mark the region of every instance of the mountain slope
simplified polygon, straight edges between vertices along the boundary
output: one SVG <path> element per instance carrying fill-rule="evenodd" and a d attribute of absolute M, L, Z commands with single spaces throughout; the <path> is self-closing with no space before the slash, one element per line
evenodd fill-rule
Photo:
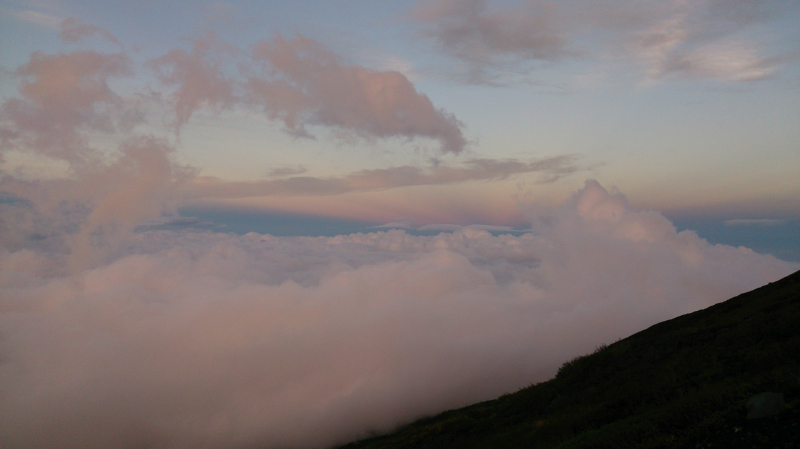
<path fill-rule="evenodd" d="M 417 421 L 390 434 L 347 444 L 341 449 L 438 448 L 575 448 L 760 447 L 768 442 L 777 447 L 800 447 L 800 271 L 781 280 L 702 310 L 660 323 L 590 354 L 564 363 L 555 378 L 499 398 Z M 786 403 L 778 416 L 745 420 L 747 398 L 766 391 L 783 393 Z"/>

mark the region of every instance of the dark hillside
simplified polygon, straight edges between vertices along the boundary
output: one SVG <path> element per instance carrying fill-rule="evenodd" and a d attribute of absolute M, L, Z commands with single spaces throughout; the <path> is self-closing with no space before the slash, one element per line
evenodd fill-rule
<path fill-rule="evenodd" d="M 705 448 L 800 447 L 800 271 L 783 279 L 711 307 L 658 324 L 588 355 L 571 360 L 563 365 L 555 378 L 499 398 L 417 421 L 390 434 L 348 444 L 341 449 L 438 448 Z M 764 409 L 766 417 L 747 419 L 749 398 L 764 392 L 775 392 L 776 407 Z"/>

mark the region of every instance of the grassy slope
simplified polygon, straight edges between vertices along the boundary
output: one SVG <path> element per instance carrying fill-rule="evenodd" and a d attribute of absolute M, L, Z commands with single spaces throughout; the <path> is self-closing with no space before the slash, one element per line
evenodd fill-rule
<path fill-rule="evenodd" d="M 660 323 L 625 339 L 564 364 L 555 378 L 499 398 L 417 421 L 391 434 L 348 444 L 342 449 L 413 448 L 594 448 L 729 447 L 761 445 L 768 437 L 800 446 L 798 394 L 800 390 L 800 271 L 781 280 L 703 310 Z M 762 391 L 783 391 L 789 407 L 777 418 L 744 421 L 746 399 Z"/>

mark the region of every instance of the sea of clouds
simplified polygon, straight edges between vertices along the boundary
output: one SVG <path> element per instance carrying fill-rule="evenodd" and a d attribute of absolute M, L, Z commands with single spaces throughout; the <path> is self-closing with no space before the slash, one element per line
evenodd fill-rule
<path fill-rule="evenodd" d="M 425 415 L 487 399 L 550 378 L 564 361 L 670 318 L 702 308 L 783 277 L 800 266 L 742 248 L 710 244 L 690 231 L 679 232 L 661 213 L 634 210 L 623 196 L 590 181 L 561 206 L 530 208 L 531 233 L 498 235 L 470 226 L 432 236 L 414 236 L 400 229 L 331 237 L 283 237 L 142 226 L 154 220 L 193 221 L 174 213 L 197 190 L 196 169 L 178 164 L 170 139 L 140 130 L 145 109 L 114 91 L 112 81 L 136 71 L 128 54 L 78 51 L 48 55 L 37 51 L 13 73 L 20 81 L 18 94 L 0 103 L 0 163 L 17 162 L 0 169 L 0 444 L 5 448 L 303 448 L 324 447 L 386 430 Z M 225 108 L 231 103 L 254 104 L 295 134 L 307 132 L 305 125 L 339 128 L 372 138 L 405 137 L 438 140 L 442 154 L 458 154 L 466 144 L 458 120 L 437 108 L 401 74 L 347 65 L 315 41 L 300 37 L 257 43 L 254 59 L 265 68 L 243 81 L 232 82 L 216 61 L 214 40 L 195 40 L 191 51 L 176 49 L 148 63 L 173 91 L 176 129 L 199 107 Z M 540 162 L 474 160 L 465 167 L 429 173 L 415 169 L 368 171 L 323 184 L 344 191 L 365 180 L 377 188 L 462 182 L 544 170 L 554 177 L 571 171 L 567 159 Z M 61 37 L 67 41 L 107 31 L 65 19 Z M 23 162 L 47 160 L 64 168 L 58 177 L 35 176 Z M 394 120 L 416 110 L 413 127 Z M 333 81 L 342 82 L 360 94 L 341 93 Z M 395 102 L 378 101 L 387 88 Z"/>
<path fill-rule="evenodd" d="M 93 241 L 92 251 L 103 256 L 75 261 L 74 247 L 50 236 L 0 252 L 0 434 L 7 447 L 210 447 L 323 447 L 392 428 L 421 416 L 491 398 L 551 377 L 562 362 L 666 319 L 697 310 L 780 278 L 798 266 L 742 248 L 710 244 L 690 231 L 679 232 L 659 213 L 633 210 L 621 194 L 612 194 L 592 180 L 564 205 L 531 211 L 533 233 L 497 236 L 473 227 L 434 236 L 413 236 L 401 230 L 329 237 L 277 237 L 252 233 L 243 235 L 208 232 L 152 230 L 117 235 L 113 243 Z M 6 209 L 30 207 L 19 201 L 5 205 Z"/>

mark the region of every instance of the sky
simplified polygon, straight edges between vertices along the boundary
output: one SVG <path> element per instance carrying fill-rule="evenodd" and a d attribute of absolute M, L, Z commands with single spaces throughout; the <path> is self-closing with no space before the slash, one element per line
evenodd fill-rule
<path fill-rule="evenodd" d="M 566 360 L 661 321 L 717 303 L 800 269 L 800 4 L 790 0 L 736 1 L 509 1 L 494 0 L 191 2 L 0 1 L 0 361 L 0 437 L 15 447 L 128 447 L 131 442 L 154 447 L 325 447 L 392 428 L 421 416 L 497 396 L 548 378 Z"/>

